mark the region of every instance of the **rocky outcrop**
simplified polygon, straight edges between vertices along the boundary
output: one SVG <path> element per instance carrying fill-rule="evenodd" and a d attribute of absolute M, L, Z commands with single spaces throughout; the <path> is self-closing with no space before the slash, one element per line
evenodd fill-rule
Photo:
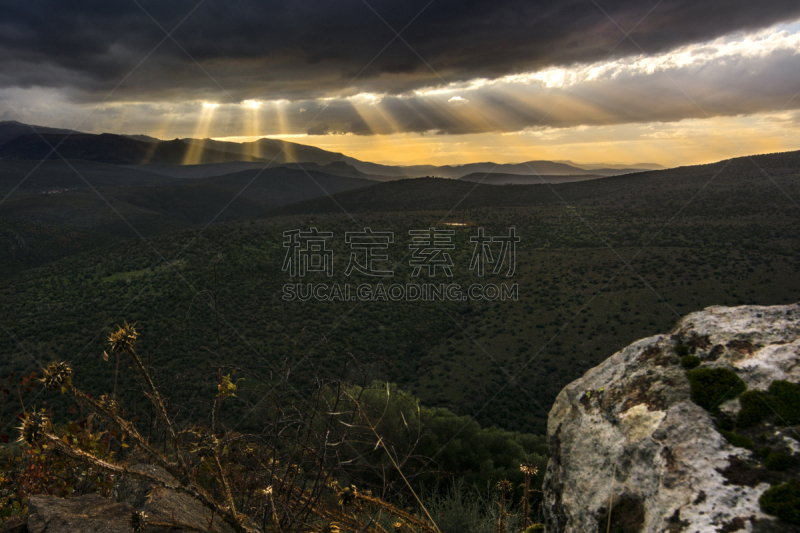
<path fill-rule="evenodd" d="M 799 527 L 780 521 L 763 511 L 758 500 L 769 487 L 797 476 L 800 454 L 796 428 L 787 427 L 788 422 L 773 410 L 743 431 L 736 424 L 736 416 L 742 408 L 738 396 L 744 388 L 737 375 L 749 390 L 762 391 L 766 399 L 772 382 L 800 383 L 800 305 L 767 307 L 713 307 L 685 316 L 670 333 L 640 340 L 622 350 L 560 391 L 548 419 L 548 437 L 551 455 L 544 484 L 547 533 L 642 532 L 731 533 L 738 531 L 777 532 L 800 531 Z M 712 384 L 719 382 L 718 374 L 734 380 L 713 402 L 700 401 L 700 378 L 711 374 Z M 780 468 L 766 468 L 764 458 L 772 454 L 785 460 Z M 699 364 L 699 369 L 721 369 L 718 373 L 686 370 Z"/>
<path fill-rule="evenodd" d="M 146 513 L 149 526 L 145 529 L 148 533 L 187 532 L 216 533 L 234 533 L 234 529 L 190 496 L 162 486 L 155 486 L 139 479 L 125 478 L 116 483 L 110 499 L 95 495 L 64 498 L 49 496 L 32 496 L 28 499 L 29 515 L 26 521 L 15 516 L 4 524 L 1 533 L 128 533 L 132 532 L 131 519 L 134 511 Z M 168 486 L 176 485 L 174 478 L 162 469 L 153 465 L 138 464 L 131 467 L 132 471 L 147 473 L 161 480 Z M 257 531 L 255 524 L 248 519 L 248 526 Z"/>
<path fill-rule="evenodd" d="M 130 518 L 133 509 L 127 505 L 118 503 L 98 495 L 87 495 L 77 498 L 70 498 L 64 499 L 51 496 L 32 496 L 28 499 L 29 517 L 27 524 L 27 533 L 131 533 Z"/>
<path fill-rule="evenodd" d="M 145 481 L 129 478 L 125 478 L 120 481 L 114 489 L 112 496 L 118 500 L 147 515 L 150 522 L 165 524 L 170 523 L 183 526 L 171 528 L 171 531 L 206 531 L 216 533 L 235 533 L 233 528 L 189 495 L 161 486 L 155 486 Z M 131 470 L 149 474 L 161 480 L 168 486 L 174 486 L 178 484 L 171 475 L 156 465 L 139 464 L 132 466 Z M 255 524 L 248 520 L 248 526 L 256 530 Z"/>
<path fill-rule="evenodd" d="M 7 517 L 0 529 L 0 533 L 27 533 L 27 517 L 22 517 L 13 515 L 8 517 Z"/>

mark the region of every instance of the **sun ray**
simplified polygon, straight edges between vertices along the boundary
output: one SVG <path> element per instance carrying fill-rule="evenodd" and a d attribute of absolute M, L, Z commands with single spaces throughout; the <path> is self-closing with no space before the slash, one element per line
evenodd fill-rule
<path fill-rule="evenodd" d="M 246 155 L 253 159 L 258 159 L 261 157 L 260 150 L 260 146 L 257 141 L 261 135 L 260 120 L 260 110 L 262 103 L 256 100 L 246 100 L 241 104 L 248 115 L 247 120 L 246 135 L 254 140 L 245 145 Z"/>
<path fill-rule="evenodd" d="M 275 100 L 274 105 L 279 133 L 279 136 L 290 134 L 287 118 L 287 113 L 286 106 L 289 102 L 286 100 Z M 295 152 L 291 144 L 284 144 L 284 150 L 282 159 L 286 162 L 298 162 L 295 157 Z"/>
<path fill-rule="evenodd" d="M 204 102 L 202 108 L 193 136 L 194 142 L 190 143 L 183 161 L 184 165 L 199 164 L 205 147 L 205 141 L 209 134 L 212 121 L 215 111 L 219 104 Z"/>
<path fill-rule="evenodd" d="M 166 139 L 166 134 L 169 130 L 176 117 L 175 113 L 169 112 L 163 115 L 162 114 L 162 119 L 156 127 L 152 137 L 161 140 Z M 159 142 L 153 142 L 149 147 L 142 164 L 148 164 L 152 159 L 159 144 Z"/>

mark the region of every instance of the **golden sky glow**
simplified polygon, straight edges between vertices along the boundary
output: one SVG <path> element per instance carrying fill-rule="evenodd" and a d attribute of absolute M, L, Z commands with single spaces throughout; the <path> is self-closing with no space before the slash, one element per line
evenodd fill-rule
<path fill-rule="evenodd" d="M 358 159 L 380 163 L 409 165 L 429 163 L 439 165 L 491 161 L 499 163 L 512 163 L 533 160 L 571 160 L 578 163 L 608 163 L 631 164 L 646 162 L 675 166 L 707 163 L 748 154 L 800 150 L 800 117 L 795 111 L 744 117 L 721 117 L 710 119 L 692 119 L 679 122 L 593 127 L 581 127 L 500 134 L 486 133 L 442 136 L 438 135 L 402 134 L 369 136 L 343 135 L 310 136 L 304 135 L 279 137 L 287 140 L 345 154 Z M 246 143 L 256 139 L 249 137 L 227 137 L 219 139 Z"/>

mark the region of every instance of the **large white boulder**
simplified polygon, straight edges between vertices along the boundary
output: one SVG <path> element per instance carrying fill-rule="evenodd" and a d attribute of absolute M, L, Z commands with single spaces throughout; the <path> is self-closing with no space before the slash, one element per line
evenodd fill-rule
<path fill-rule="evenodd" d="M 732 445 L 720 433 L 711 414 L 691 400 L 689 381 L 677 351 L 690 351 L 702 360 L 702 367 L 727 368 L 741 377 L 750 389 L 766 391 L 773 380 L 800 382 L 800 305 L 765 307 L 713 307 L 685 316 L 670 333 L 640 340 L 620 351 L 560 391 L 547 422 L 551 456 L 544 484 L 547 533 L 643 532 L 730 533 L 738 531 L 787 532 L 800 530 L 763 513 L 758 498 L 781 476 L 761 466 L 751 450 Z M 798 442 L 790 437 L 791 428 L 770 426 L 769 443 L 800 459 Z M 740 408 L 736 398 L 720 403 L 720 411 L 734 417 Z"/>

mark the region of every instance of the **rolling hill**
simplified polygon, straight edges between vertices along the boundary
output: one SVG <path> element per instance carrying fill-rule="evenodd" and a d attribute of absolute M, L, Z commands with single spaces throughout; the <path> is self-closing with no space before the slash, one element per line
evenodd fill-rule
<path fill-rule="evenodd" d="M 38 133 L 45 134 L 66 134 L 71 132 L 71 130 L 24 124 L 17 121 L 0 121 L 0 144 L 12 139 L 19 137 Z"/>
<path fill-rule="evenodd" d="M 632 341 L 668 330 L 679 316 L 713 304 L 778 304 L 800 300 L 800 213 L 792 199 L 800 197 L 800 154 L 796 152 L 740 158 L 713 164 L 561 184 L 493 186 L 446 179 L 398 180 L 333 194 L 348 214 L 329 201 L 317 199 L 275 208 L 268 218 L 232 220 L 270 198 L 266 191 L 251 199 L 229 212 L 231 221 L 198 231 L 204 212 L 192 210 L 231 193 L 211 178 L 158 186 L 109 189 L 114 206 L 142 222 L 181 224 L 184 230 L 155 234 L 145 240 L 113 238 L 103 245 L 0 279 L 0 321 L 12 335 L 0 336 L 0 373 L 31 371 L 35 360 L 71 360 L 76 382 L 95 393 L 108 383 L 114 369 L 100 358 L 107 326 L 125 319 L 140 323 L 142 353 L 148 354 L 164 388 L 178 378 L 186 385 L 173 401 L 186 405 L 207 393 L 192 388 L 192 376 L 215 368 L 208 347 L 216 347 L 215 316 L 198 298 L 213 291 L 220 302 L 222 351 L 225 360 L 260 373 L 285 360 L 293 363 L 292 383 L 302 390 L 305 371 L 347 377 L 356 364 L 372 379 L 391 381 L 412 392 L 427 405 L 444 407 L 487 424 L 528 432 L 543 432 L 550 406 L 562 387 Z M 283 298 L 283 284 L 377 284 L 518 284 L 518 300 L 406 300 L 340 301 Z M 311 227 L 332 232 L 333 276 L 312 272 L 300 280 L 281 270 L 286 256 L 283 231 Z M 53 216 L 39 206 L 26 218 L 18 211 L 11 231 L 0 216 L 3 249 L 35 248 L 41 254 L 69 242 L 87 246 L 85 227 L 54 225 L 50 236 L 32 218 Z M 393 232 L 394 240 L 387 250 L 394 276 L 386 281 L 344 271 L 351 252 L 344 233 L 365 228 Z M 413 276 L 409 263 L 410 230 L 439 227 L 451 222 L 453 275 Z M 478 226 L 489 235 L 506 235 L 512 225 L 520 237 L 514 275 L 488 273 L 482 279 L 469 269 Z M 79 191 L 69 203 L 80 222 L 88 191 Z M 251 176 L 244 173 L 226 186 L 237 187 Z"/>
<path fill-rule="evenodd" d="M 478 172 L 458 178 L 459 180 L 469 182 L 496 185 L 536 185 L 544 183 L 565 183 L 590 180 L 605 177 L 597 174 L 548 175 L 525 175 L 498 173 L 482 173 Z"/>
<path fill-rule="evenodd" d="M 253 157 L 267 161 L 271 161 L 276 164 L 301 162 L 302 163 L 315 163 L 321 165 L 343 161 L 344 154 L 333 152 L 314 147 L 277 139 L 263 138 L 256 141 L 240 143 L 221 141 L 209 139 L 182 139 L 188 144 L 202 145 L 205 149 L 235 154 L 240 156 Z"/>
<path fill-rule="evenodd" d="M 202 178 L 219 176 L 247 170 L 260 170 L 268 168 L 285 168 L 319 172 L 336 176 L 364 179 L 382 179 L 382 176 L 372 176 L 364 174 L 345 162 L 335 162 L 322 165 L 311 162 L 278 164 L 273 163 L 238 161 L 191 165 L 177 165 L 157 164 L 133 165 L 128 168 L 176 178 Z"/>
<path fill-rule="evenodd" d="M 346 156 L 343 160 L 366 174 L 387 176 L 396 178 L 430 176 L 458 179 L 471 174 L 554 175 L 564 176 L 592 174 L 604 176 L 618 175 L 646 170 L 636 166 L 632 168 L 620 165 L 621 168 L 600 168 L 596 169 L 558 162 L 546 161 L 531 161 L 513 164 L 499 164 L 491 162 L 439 166 L 429 165 L 399 166 L 383 165 L 365 162 Z"/>
<path fill-rule="evenodd" d="M 363 174 L 347 163 L 284 165 L 264 169 L 265 163 L 231 161 L 190 166 L 158 164 L 128 166 L 86 161 L 0 159 L 0 199 L 14 192 L 0 207 L 0 216 L 6 229 L 0 238 L 0 247 L 15 251 L 0 258 L 0 268 L 6 275 L 70 254 L 69 235 L 74 236 L 76 253 L 118 239 L 136 238 L 128 223 L 143 235 L 150 236 L 180 229 L 238 220 L 303 214 L 414 211 L 447 211 L 458 208 L 585 205 L 601 208 L 617 205 L 633 208 L 644 206 L 653 211 L 667 211 L 690 199 L 700 184 L 709 181 L 727 185 L 714 191 L 717 209 L 745 213 L 751 210 L 750 200 L 763 195 L 762 168 L 777 180 L 788 180 L 783 187 L 792 194 L 800 158 L 798 151 L 741 158 L 711 164 L 593 179 L 585 175 L 548 176 L 549 184 L 496 186 L 490 183 L 527 182 L 534 179 L 517 175 L 472 175 L 460 180 L 427 178 L 393 180 L 382 182 L 362 178 Z M 108 136 L 128 149 L 155 144 L 116 136 Z M 48 238 L 59 241 L 51 247 Z M 89 136 L 93 142 L 103 136 Z M 752 196 L 742 195 L 741 191 L 750 191 Z M 221 175 L 216 173 L 245 168 Z M 129 222 L 124 223 L 114 209 Z M 86 139 L 76 135 L 79 144 Z M 485 178 L 482 184 L 471 181 Z"/>
<path fill-rule="evenodd" d="M 78 133 L 69 135 L 50 134 L 40 135 L 34 134 L 13 138 L 0 145 L 0 159 L 27 159 L 31 160 L 58 159 L 60 155 L 67 159 L 73 159 L 120 165 L 131 165 L 147 163 L 162 163 L 176 165 L 182 165 L 189 155 L 191 148 L 189 144 L 179 140 L 150 143 L 132 139 L 122 135 L 104 134 L 97 135 Z M 214 163 L 243 160 L 268 162 L 256 157 L 201 148 L 192 157 L 192 161 L 199 163 Z M 57 145 L 59 154 L 50 153 Z"/>
<path fill-rule="evenodd" d="M 716 208 L 747 213 L 750 209 L 748 192 L 754 198 L 781 192 L 770 180 L 780 183 L 790 196 L 800 187 L 797 177 L 800 170 L 800 151 L 791 152 L 742 157 L 710 164 L 608 177 L 568 183 L 500 186 L 459 180 L 427 178 L 391 181 L 337 194 L 332 198 L 320 198 L 278 208 L 272 212 L 273 216 L 318 213 L 337 213 L 343 209 L 350 213 L 425 210 L 448 210 L 455 208 L 550 205 L 621 206 L 636 208 L 643 206 L 660 212 L 679 208 L 682 202 L 688 202 L 704 183 L 720 184 L 714 190 Z M 772 187 L 764 187 L 765 181 Z M 701 208 L 694 204 L 693 209 Z"/>
<path fill-rule="evenodd" d="M 205 178 L 173 178 L 129 167 L 82 161 L 47 160 L 38 162 L 29 160 L 0 160 L 0 201 L 0 237 L 0 263 L 0 274 L 9 275 L 76 252 L 80 252 L 115 241 L 156 235 L 176 230 L 203 227 L 208 224 L 260 218 L 276 207 L 371 185 L 370 180 L 332 175 L 322 172 L 281 167 L 254 169 Z"/>
<path fill-rule="evenodd" d="M 175 181 L 173 178 L 122 166 L 87 161 L 73 160 L 68 163 L 58 159 L 38 160 L 0 159 L 0 200 L 13 190 L 15 195 L 26 194 L 44 194 L 71 189 L 85 189 L 91 186 L 100 188 L 111 187 L 146 186 L 169 184 Z"/>

